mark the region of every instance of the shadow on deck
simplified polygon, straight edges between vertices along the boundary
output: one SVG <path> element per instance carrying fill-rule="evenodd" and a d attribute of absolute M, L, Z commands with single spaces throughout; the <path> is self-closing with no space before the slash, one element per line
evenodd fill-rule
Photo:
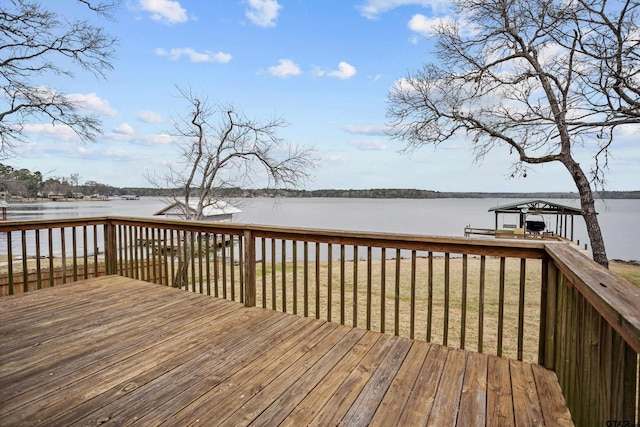
<path fill-rule="evenodd" d="M 540 366 L 481 354 L 262 309 L 117 276 L 106 276 L 0 299 L 0 424 L 4 426 L 23 425 L 97 425 L 101 424 L 182 425 L 335 425 L 494 425 L 573 425 L 554 372 Z"/>

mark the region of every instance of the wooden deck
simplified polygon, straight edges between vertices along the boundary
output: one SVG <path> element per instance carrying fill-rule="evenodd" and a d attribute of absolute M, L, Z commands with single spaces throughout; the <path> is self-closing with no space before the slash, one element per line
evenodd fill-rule
<path fill-rule="evenodd" d="M 385 425 L 572 425 L 555 373 L 539 366 L 450 348 L 271 311 L 116 276 L 108 276 L 0 299 L 0 426 L 33 425 L 182 425 Z"/>

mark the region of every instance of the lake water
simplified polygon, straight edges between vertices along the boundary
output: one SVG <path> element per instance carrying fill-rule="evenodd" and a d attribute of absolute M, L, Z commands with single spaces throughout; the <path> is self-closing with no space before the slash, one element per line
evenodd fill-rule
<path fill-rule="evenodd" d="M 496 205 L 517 202 L 513 199 L 358 199 L 334 198 L 284 198 L 278 199 L 257 198 L 231 201 L 244 212 L 234 216 L 233 222 L 294 227 L 403 233 L 463 237 L 465 225 L 482 228 L 494 228 L 494 215 L 487 210 Z M 115 200 L 103 201 L 47 202 L 12 204 L 8 212 L 9 220 L 25 220 L 90 217 L 111 215 L 116 216 L 149 217 L 167 205 L 167 201 L 157 198 L 142 198 L 133 201 Z M 597 201 L 597 208 L 609 258 L 613 259 L 640 260 L 640 227 L 636 220 L 640 211 L 640 200 L 615 200 Z M 583 219 L 576 217 L 574 238 L 584 244 L 588 239 Z M 578 200 L 554 200 L 561 204 L 578 207 Z"/>

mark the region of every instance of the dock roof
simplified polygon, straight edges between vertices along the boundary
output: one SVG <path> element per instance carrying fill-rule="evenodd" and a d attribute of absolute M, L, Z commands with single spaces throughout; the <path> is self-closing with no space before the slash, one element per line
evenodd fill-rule
<path fill-rule="evenodd" d="M 241 210 L 222 200 L 215 200 L 203 208 L 203 217 L 213 217 L 230 215 L 243 212 Z M 186 209 L 184 202 L 176 201 L 157 212 L 153 215 L 184 215 Z M 197 208 L 197 201 L 190 201 L 188 210 L 195 215 Z"/>
<path fill-rule="evenodd" d="M 489 212 L 506 213 L 521 213 L 523 209 L 527 208 L 529 213 L 542 214 L 558 214 L 581 215 L 582 213 L 580 208 L 564 205 L 558 203 L 537 199 L 531 199 L 493 207 L 488 210 Z"/>

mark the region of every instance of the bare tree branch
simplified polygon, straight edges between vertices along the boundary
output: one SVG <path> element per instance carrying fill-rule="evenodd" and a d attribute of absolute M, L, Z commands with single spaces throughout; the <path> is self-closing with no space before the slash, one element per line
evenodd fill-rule
<path fill-rule="evenodd" d="M 75 132 L 82 142 L 93 141 L 101 131 L 101 121 L 97 116 L 83 112 L 79 104 L 63 94 L 47 86 L 48 77 L 54 75 L 74 77 L 74 69 L 90 72 L 102 79 L 111 68 L 116 40 L 99 27 L 84 20 L 70 20 L 44 7 L 40 2 L 33 0 L 8 0 L 0 9 L 0 157 L 24 139 L 24 129 L 26 124 L 43 123 L 67 126 Z M 113 19 L 111 13 L 118 6 L 119 0 L 100 1 L 78 0 L 80 4 L 96 12 L 98 16 Z"/>
<path fill-rule="evenodd" d="M 180 164 L 170 168 L 164 179 L 166 187 L 181 189 L 174 199 L 182 201 L 185 207 L 192 206 L 196 212 L 186 209 L 185 219 L 202 219 L 204 208 L 216 202 L 217 190 L 230 187 L 245 187 L 255 182 L 266 182 L 266 187 L 283 188 L 297 188 L 305 183 L 313 166 L 312 149 L 288 145 L 278 135 L 278 131 L 288 125 L 282 118 L 275 118 L 263 123 L 250 119 L 230 105 L 212 105 L 205 96 L 196 94 L 190 89 L 178 88 L 179 96 L 188 106 L 187 112 L 175 120 L 171 134 L 176 140 L 180 155 Z"/>
<path fill-rule="evenodd" d="M 591 185 L 603 186 L 615 132 L 618 127 L 640 124 L 640 29 L 637 23 L 638 0 L 578 0 L 574 2 L 555 0 L 458 0 L 456 6 L 460 22 L 473 23 L 465 27 L 449 22 L 436 27 L 437 62 L 429 64 L 399 81 L 389 94 L 388 116 L 391 122 L 391 136 L 404 143 L 406 151 L 430 144 L 436 145 L 464 135 L 469 136 L 478 160 L 495 147 L 505 146 L 519 157 L 514 163 L 512 176 L 527 173 L 524 164 L 561 162 L 571 175 L 581 196 L 582 209 L 596 261 L 607 266 L 606 250 L 596 215 Z M 575 152 L 585 145 L 592 145 L 596 153 L 590 179 L 575 159 Z"/>

